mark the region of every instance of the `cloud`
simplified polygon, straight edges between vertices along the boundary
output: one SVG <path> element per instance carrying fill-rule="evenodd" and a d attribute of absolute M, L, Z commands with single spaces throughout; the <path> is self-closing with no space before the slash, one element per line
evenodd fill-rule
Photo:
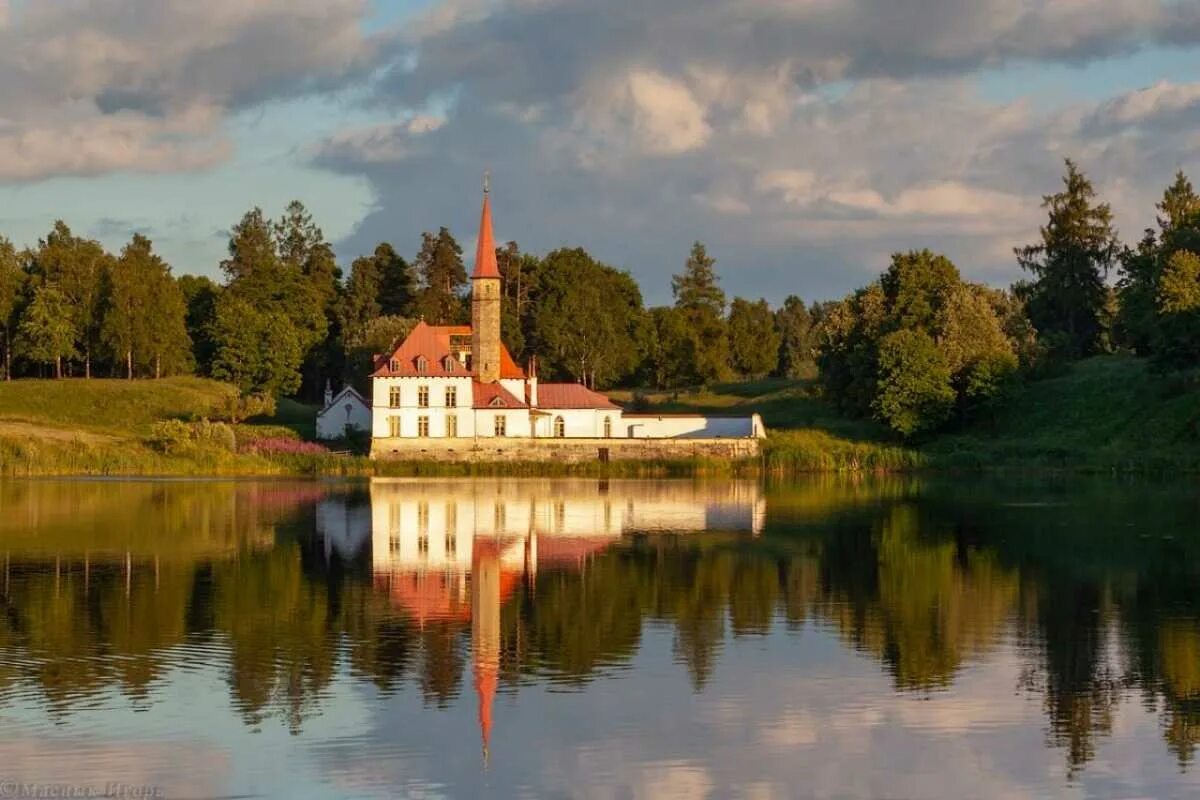
<path fill-rule="evenodd" d="M 365 0 L 131 0 L 64 0 L 53 3 L 25 3 L 0 16 L 0 181 L 31 181 L 62 175 L 90 176 L 116 171 L 188 171 L 208 168 L 230 156 L 231 146 L 220 130 L 227 114 L 278 99 L 338 88 L 370 67 L 377 43 L 362 34 L 362 20 L 368 10 Z"/>

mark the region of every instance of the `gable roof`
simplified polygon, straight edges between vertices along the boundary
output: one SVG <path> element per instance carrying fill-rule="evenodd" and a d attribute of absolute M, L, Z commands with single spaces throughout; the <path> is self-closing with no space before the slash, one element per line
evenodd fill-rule
<path fill-rule="evenodd" d="M 366 408 L 370 409 L 372 404 L 358 392 L 350 384 L 346 384 L 341 391 L 337 393 L 327 405 L 318 412 L 318 416 L 323 415 L 335 407 L 341 404 L 343 397 L 349 395 L 351 399 L 356 400 Z"/>
<path fill-rule="evenodd" d="M 446 370 L 446 356 L 451 355 L 450 341 L 452 336 L 472 336 L 472 329 L 470 325 L 432 326 L 421 320 L 408 336 L 391 354 L 380 357 L 377 361 L 371 377 L 471 377 L 471 371 L 455 361 L 453 370 Z M 500 377 L 507 379 L 524 379 L 525 373 L 515 362 L 505 346 L 501 344 L 501 362 Z M 418 370 L 417 364 L 419 357 L 424 357 L 426 361 L 425 370 Z M 397 368 L 392 370 L 393 362 Z"/>
<path fill-rule="evenodd" d="M 607 396 L 591 390 L 582 384 L 576 383 L 548 383 L 538 385 L 538 402 L 537 407 L 548 409 L 620 409 Z"/>
<path fill-rule="evenodd" d="M 498 383 L 482 383 L 475 380 L 472 385 L 473 397 L 473 408 L 480 409 L 486 408 L 521 409 L 528 408 L 527 404 L 519 399 Z"/>

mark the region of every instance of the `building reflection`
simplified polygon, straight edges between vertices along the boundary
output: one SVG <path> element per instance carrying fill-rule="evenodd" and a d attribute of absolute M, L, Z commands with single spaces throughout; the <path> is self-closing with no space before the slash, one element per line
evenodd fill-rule
<path fill-rule="evenodd" d="M 470 625 L 472 648 L 472 666 L 485 759 L 489 751 L 493 704 L 499 681 L 501 652 L 501 610 L 521 584 L 531 585 L 541 569 L 584 570 L 589 560 L 631 534 L 719 531 L 758 535 L 765 520 L 765 502 L 758 483 L 733 481 L 715 485 L 626 481 L 450 480 L 444 481 L 379 479 L 371 482 L 368 531 L 366 514 L 360 509 L 347 509 L 344 503 L 322 504 L 317 516 L 327 555 L 336 550 L 341 558 L 358 558 L 369 543 L 373 585 L 422 630 L 429 625 Z"/>

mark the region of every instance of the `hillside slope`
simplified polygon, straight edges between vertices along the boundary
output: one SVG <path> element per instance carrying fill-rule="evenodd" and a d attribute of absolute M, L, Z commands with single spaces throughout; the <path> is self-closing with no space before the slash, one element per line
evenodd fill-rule
<path fill-rule="evenodd" d="M 1157 375 L 1146 360 L 1123 356 L 1099 356 L 1073 364 L 1063 375 L 1027 383 L 989 419 L 978 420 L 961 432 L 943 436 L 923 448 L 938 461 L 970 466 L 1015 462 L 1102 470 L 1200 468 L 1200 374 Z"/>
<path fill-rule="evenodd" d="M 11 428 L 23 423 L 35 425 L 47 431 L 67 430 L 116 436 L 145 436 L 154 422 L 170 419 L 195 419 L 213 416 L 215 409 L 236 392 L 232 385 L 190 376 L 153 380 L 132 381 L 101 379 L 32 380 L 26 379 L 0 383 L 0 431 L 7 422 Z"/>

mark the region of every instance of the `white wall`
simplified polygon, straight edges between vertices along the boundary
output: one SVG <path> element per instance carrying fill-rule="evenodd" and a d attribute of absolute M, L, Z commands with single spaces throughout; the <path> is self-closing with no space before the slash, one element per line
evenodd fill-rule
<path fill-rule="evenodd" d="M 446 417 L 453 414 L 457 418 L 459 438 L 471 438 L 475 434 L 471 377 L 403 377 L 399 378 L 376 378 L 372 380 L 373 408 L 371 429 L 373 438 L 390 438 L 390 417 L 399 417 L 402 437 L 416 438 L 418 433 L 418 419 L 423 416 L 430 417 L 430 438 L 442 438 L 446 436 Z M 445 403 L 445 390 L 452 385 L 457 393 L 457 406 L 449 409 Z M 429 388 L 429 407 L 419 407 L 419 389 L 422 385 Z M 393 386 L 400 387 L 400 404 L 397 408 L 390 405 L 390 391 Z"/>
<path fill-rule="evenodd" d="M 623 426 L 631 438 L 763 438 L 765 431 L 760 416 L 756 414 L 746 417 L 707 417 L 700 415 L 628 415 L 623 417 Z"/>
<path fill-rule="evenodd" d="M 368 431 L 372 429 L 372 418 L 371 409 L 361 402 L 357 396 L 349 392 L 342 392 L 334 401 L 330 407 L 318 413 L 316 424 L 317 438 L 322 439 L 335 439 L 343 436 L 347 426 L 359 431 Z"/>

